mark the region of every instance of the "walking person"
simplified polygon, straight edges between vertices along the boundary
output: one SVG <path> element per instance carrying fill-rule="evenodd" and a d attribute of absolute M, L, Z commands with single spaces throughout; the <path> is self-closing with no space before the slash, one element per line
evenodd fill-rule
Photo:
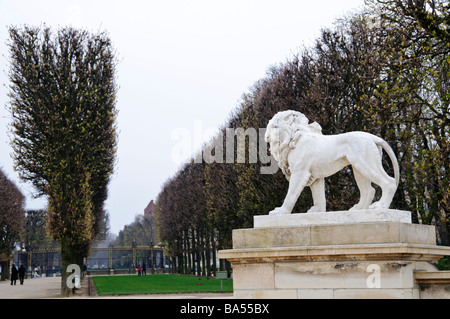
<path fill-rule="evenodd" d="M 19 280 L 20 280 L 20 284 L 23 285 L 24 281 L 25 274 L 26 270 L 24 266 L 22 265 L 24 264 L 21 264 L 18 270 Z"/>
<path fill-rule="evenodd" d="M 145 263 L 143 263 L 142 268 L 142 275 L 146 275 L 146 267 Z"/>
<path fill-rule="evenodd" d="M 13 285 L 13 282 L 15 286 L 16 284 L 16 282 L 18 278 L 18 271 L 14 264 L 12 264 L 11 267 L 11 285 Z"/>

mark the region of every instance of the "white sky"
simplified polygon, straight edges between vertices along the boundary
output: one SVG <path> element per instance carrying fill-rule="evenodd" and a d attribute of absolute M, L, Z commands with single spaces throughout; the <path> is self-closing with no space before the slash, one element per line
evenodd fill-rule
<path fill-rule="evenodd" d="M 0 166 L 27 196 L 27 208 L 46 208 L 46 199 L 33 200 L 30 196 L 36 192 L 31 185 L 20 182 L 13 168 L 7 130 L 9 115 L 5 108 L 7 101 L 8 73 L 7 25 L 39 25 L 43 23 L 54 28 L 70 25 L 94 32 L 106 30 L 113 42 L 120 62 L 117 67 L 119 89 L 117 102 L 119 138 L 117 167 L 111 184 L 106 207 L 110 214 L 111 232 L 116 233 L 143 211 L 151 199 L 155 199 L 163 183 L 175 174 L 180 164 L 173 161 L 172 151 L 179 141 L 171 136 L 179 129 L 191 132 L 192 153 L 202 145 L 197 132 L 205 132 L 221 126 L 238 104 L 240 97 L 258 80 L 264 77 L 269 67 L 286 61 L 304 45 L 310 47 L 323 27 L 331 27 L 334 20 L 348 12 L 362 7 L 364 0 L 168 0 L 161 1 L 113 0 L 66 1 L 58 0 L 0 0 Z"/>

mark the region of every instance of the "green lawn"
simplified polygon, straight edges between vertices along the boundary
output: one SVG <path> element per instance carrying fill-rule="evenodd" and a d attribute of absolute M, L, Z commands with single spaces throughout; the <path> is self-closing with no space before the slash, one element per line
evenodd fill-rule
<path fill-rule="evenodd" d="M 98 295 L 114 295 L 137 294 L 168 293 L 190 293 L 213 292 L 221 292 L 221 279 L 209 279 L 189 276 L 162 274 L 155 274 L 153 275 L 140 276 L 134 275 L 96 276 L 92 277 Z M 233 280 L 223 280 L 223 292 L 233 292 Z"/>

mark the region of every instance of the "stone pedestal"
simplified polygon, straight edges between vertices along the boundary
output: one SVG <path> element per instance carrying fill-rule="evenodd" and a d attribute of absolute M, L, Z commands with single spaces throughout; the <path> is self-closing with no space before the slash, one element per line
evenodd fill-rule
<path fill-rule="evenodd" d="M 267 216 L 255 216 L 254 228 L 233 230 L 233 249 L 220 251 L 219 257 L 229 260 L 233 266 L 234 292 L 236 298 L 421 298 L 424 290 L 420 283 L 429 274 L 434 274 L 440 285 L 431 287 L 437 296 L 450 298 L 450 285 L 448 272 L 437 272 L 436 263 L 443 255 L 450 255 L 450 247 L 436 246 L 435 226 L 412 224 L 409 212 L 394 210 L 366 210 L 364 211 L 315 213 Z"/>

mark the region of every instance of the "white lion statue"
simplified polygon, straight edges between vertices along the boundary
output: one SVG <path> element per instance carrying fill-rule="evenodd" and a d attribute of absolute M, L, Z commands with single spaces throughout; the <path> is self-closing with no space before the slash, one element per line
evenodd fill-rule
<path fill-rule="evenodd" d="M 389 208 L 391 202 L 399 182 L 399 166 L 395 155 L 391 147 L 382 139 L 374 135 L 363 132 L 352 132 L 335 135 L 322 135 L 321 126 L 317 123 L 308 124 L 309 120 L 300 112 L 290 110 L 277 113 L 269 122 L 266 130 L 265 139 L 269 144 L 271 152 L 289 182 L 288 192 L 282 206 L 274 209 L 270 214 L 290 214 L 304 187 L 308 185 L 311 189 L 314 205 L 308 212 L 326 212 L 326 204 L 324 182 L 324 178 L 332 175 L 348 165 L 352 165 L 356 182 L 360 192 L 360 201 L 350 209 L 353 210 Z M 387 152 L 393 165 L 395 178 L 390 177 L 382 167 L 382 152 L 383 148 Z M 375 183 L 381 187 L 382 195 L 380 200 L 372 204 L 375 192 L 370 183 Z"/>

